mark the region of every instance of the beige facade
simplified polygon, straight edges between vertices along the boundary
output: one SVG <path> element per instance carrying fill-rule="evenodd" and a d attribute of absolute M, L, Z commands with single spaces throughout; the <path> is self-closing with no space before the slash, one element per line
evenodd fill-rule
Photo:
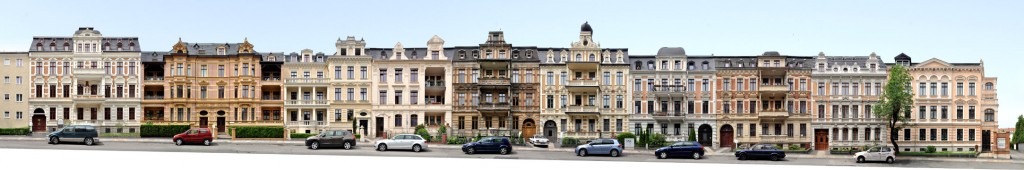
<path fill-rule="evenodd" d="M 819 54 L 815 59 L 814 71 L 812 73 L 812 95 L 813 101 L 810 105 L 813 113 L 812 124 L 814 141 L 812 145 L 815 150 L 828 150 L 832 148 L 861 147 L 871 145 L 880 145 L 888 143 L 888 129 L 885 120 L 879 118 L 873 113 L 872 108 L 877 105 L 888 76 L 885 65 L 881 59 L 873 53 L 867 56 L 825 56 L 823 52 Z"/>
<path fill-rule="evenodd" d="M 2 113 L 2 117 L 0 117 L 0 128 L 23 128 L 30 127 L 34 116 L 37 121 L 45 121 L 45 115 L 40 115 L 36 116 L 31 114 L 27 100 L 30 93 L 30 83 L 27 81 L 30 76 L 30 67 L 25 63 L 29 60 L 28 53 L 23 52 L 15 53 L 4 52 L 0 54 L 0 60 L 3 60 L 0 66 L 0 77 L 3 77 L 3 81 L 0 85 L 0 91 L 4 97 L 0 101 L 0 113 Z"/>
<path fill-rule="evenodd" d="M 450 73 L 452 69 L 451 62 L 443 47 L 445 41 L 436 35 L 427 41 L 427 48 L 407 48 L 397 42 L 394 48 L 374 48 L 366 49 L 366 53 L 372 56 L 373 60 L 370 71 L 373 73 L 371 79 L 372 83 L 370 93 L 372 112 L 370 116 L 368 136 L 381 137 L 389 137 L 395 134 L 408 133 L 413 133 L 417 125 L 427 126 L 428 132 L 435 133 L 438 127 L 450 124 L 452 107 L 451 103 L 452 89 L 450 81 L 452 77 Z"/>
<path fill-rule="evenodd" d="M 328 57 L 327 62 L 327 69 L 334 69 L 327 75 L 331 76 L 329 89 L 333 89 L 333 93 L 328 94 L 330 102 L 329 111 L 334 114 L 328 116 L 332 122 L 328 123 L 330 128 L 339 129 L 352 129 L 363 136 L 368 136 L 370 130 L 369 125 L 372 112 L 371 95 L 372 84 L 371 77 L 372 79 L 371 71 L 372 57 L 366 53 L 365 47 L 366 43 L 361 39 L 356 41 L 354 37 L 350 36 L 343 40 L 339 39 L 336 43 L 337 52 L 333 55 Z"/>

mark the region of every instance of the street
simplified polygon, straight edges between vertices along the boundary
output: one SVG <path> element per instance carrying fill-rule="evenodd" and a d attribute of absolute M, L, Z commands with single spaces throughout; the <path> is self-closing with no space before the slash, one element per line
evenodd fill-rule
<path fill-rule="evenodd" d="M 511 154 L 507 155 L 489 154 L 481 154 L 467 155 L 452 146 L 431 146 L 428 150 L 418 153 L 407 151 L 389 151 L 383 152 L 377 151 L 366 143 L 362 143 L 350 150 L 331 148 L 316 150 L 311 150 L 301 145 L 290 143 L 286 144 L 242 143 L 215 143 L 211 146 L 193 145 L 176 146 L 169 141 L 165 143 L 143 142 L 118 142 L 112 141 L 102 142 L 94 146 L 88 146 L 72 143 L 53 145 L 48 144 L 44 141 L 34 141 L 2 140 L 0 144 L 0 148 L 25 149 L 83 150 L 141 151 L 168 152 L 230 153 L 267 154 L 322 155 L 370 156 L 393 157 L 450 158 L 514 159 L 556 160 L 591 161 L 614 161 L 702 163 L 737 164 L 797 165 L 844 166 L 897 167 L 937 168 L 1024 169 L 1024 164 L 1001 162 L 966 161 L 960 162 L 900 159 L 895 164 L 877 163 L 857 163 L 852 159 L 806 158 L 796 158 L 788 157 L 782 161 L 754 160 L 739 161 L 730 155 L 707 155 L 698 161 L 688 158 L 657 159 L 653 155 L 624 153 L 621 157 L 596 156 L 580 157 L 576 156 L 571 152 L 564 152 L 537 150 L 516 150 Z"/>

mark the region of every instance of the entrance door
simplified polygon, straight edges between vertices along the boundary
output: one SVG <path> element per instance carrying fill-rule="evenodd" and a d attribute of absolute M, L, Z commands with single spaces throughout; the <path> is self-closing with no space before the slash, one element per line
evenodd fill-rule
<path fill-rule="evenodd" d="M 225 117 L 217 117 L 217 126 L 218 132 L 225 132 L 226 126 Z"/>
<path fill-rule="evenodd" d="M 707 124 L 702 124 L 698 129 L 698 140 L 701 145 L 706 146 L 712 146 L 712 128 Z"/>
<path fill-rule="evenodd" d="M 734 130 L 732 126 L 730 125 L 724 125 L 721 129 L 719 134 L 720 136 L 720 147 L 735 147 L 735 144 L 733 139 L 734 135 Z"/>
<path fill-rule="evenodd" d="M 199 120 L 200 118 L 199 122 L 200 128 L 208 128 L 208 117 L 200 117 Z"/>
<path fill-rule="evenodd" d="M 981 148 L 982 152 L 986 152 L 991 151 L 991 131 L 989 130 L 983 130 L 982 135 L 982 144 Z"/>
<path fill-rule="evenodd" d="M 384 133 L 384 118 L 382 117 L 377 117 L 375 121 L 375 129 L 377 137 L 383 138 L 387 138 L 386 137 Z"/>
<path fill-rule="evenodd" d="M 536 126 L 533 120 L 531 119 L 526 119 L 523 123 L 522 134 L 524 138 L 532 138 L 536 132 Z"/>
<path fill-rule="evenodd" d="M 42 132 L 46 131 L 46 117 L 43 115 L 34 115 L 32 118 L 32 131 L 35 132 Z"/>
<path fill-rule="evenodd" d="M 359 125 L 358 125 L 363 131 L 361 135 L 364 136 L 368 135 L 368 129 L 367 124 L 368 126 L 368 120 L 359 120 Z"/>
<path fill-rule="evenodd" d="M 829 146 L 828 147 L 829 141 L 828 136 L 828 130 L 826 129 L 816 129 L 815 132 L 815 150 L 828 150 Z"/>
<path fill-rule="evenodd" d="M 549 120 L 545 122 L 543 131 L 544 135 L 548 140 L 550 142 L 556 142 L 558 133 L 557 132 L 558 130 L 557 125 L 554 121 L 550 120 Z"/>

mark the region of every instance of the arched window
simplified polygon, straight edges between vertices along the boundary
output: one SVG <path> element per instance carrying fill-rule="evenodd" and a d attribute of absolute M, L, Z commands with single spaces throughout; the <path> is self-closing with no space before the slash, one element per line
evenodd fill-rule
<path fill-rule="evenodd" d="M 51 51 L 56 51 L 56 44 L 55 43 L 51 43 L 49 46 Z"/>
<path fill-rule="evenodd" d="M 410 127 L 414 127 L 418 125 L 418 115 L 414 114 L 410 116 Z"/>
<path fill-rule="evenodd" d="M 986 83 L 984 86 L 985 90 L 993 90 L 994 88 L 994 84 L 990 82 Z"/>
<path fill-rule="evenodd" d="M 590 54 L 588 58 L 588 61 L 597 61 L 595 56 L 594 54 Z"/>
<path fill-rule="evenodd" d="M 504 50 L 499 50 L 498 57 L 499 58 L 506 58 L 506 51 Z"/>
<path fill-rule="evenodd" d="M 387 59 L 387 55 L 386 51 L 381 51 L 380 53 L 380 57 L 383 59 Z"/>
<path fill-rule="evenodd" d="M 635 70 L 641 70 L 642 66 L 642 62 L 638 61 L 635 61 L 634 64 Z"/>
<path fill-rule="evenodd" d="M 987 122 L 994 122 L 995 118 L 995 114 L 993 109 L 988 109 L 984 111 L 984 120 Z"/>
<path fill-rule="evenodd" d="M 461 49 L 458 53 L 458 56 L 462 59 L 464 59 L 466 56 L 466 52 L 462 50 Z"/>
<path fill-rule="evenodd" d="M 582 61 L 582 55 L 580 54 L 576 54 L 574 60 L 575 61 Z"/>
<path fill-rule="evenodd" d="M 38 51 L 42 51 L 43 47 L 42 43 L 37 43 L 36 46 L 36 50 Z"/>
<path fill-rule="evenodd" d="M 70 50 L 70 44 L 68 43 L 64 43 L 63 46 L 63 50 L 68 51 Z"/>
<path fill-rule="evenodd" d="M 134 43 L 134 42 L 130 43 L 129 44 L 129 50 L 134 51 L 135 44 Z M 245 51 L 248 52 L 248 50 Z"/>
<path fill-rule="evenodd" d="M 111 46 L 110 43 L 104 43 L 103 48 L 106 52 L 107 51 L 111 50 L 110 47 Z"/>
<path fill-rule="evenodd" d="M 118 51 L 122 51 L 123 49 L 123 44 L 121 43 L 117 43 L 116 47 Z"/>

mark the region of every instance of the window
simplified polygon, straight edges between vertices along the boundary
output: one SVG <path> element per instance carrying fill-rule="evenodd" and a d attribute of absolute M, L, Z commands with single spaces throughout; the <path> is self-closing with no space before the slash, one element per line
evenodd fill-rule
<path fill-rule="evenodd" d="M 941 140 L 943 141 L 947 141 L 948 139 L 948 129 L 941 129 Z"/>
<path fill-rule="evenodd" d="M 941 96 L 948 96 L 948 83 L 944 82 L 942 83 L 941 84 Z"/>
<path fill-rule="evenodd" d="M 388 104 L 387 103 L 387 91 L 383 90 L 382 89 L 379 93 L 379 104 L 384 105 Z"/>
<path fill-rule="evenodd" d="M 709 91 L 709 84 L 708 79 L 702 79 L 702 91 L 707 92 Z"/>
<path fill-rule="evenodd" d="M 396 117 L 394 118 L 395 122 L 395 127 L 402 127 L 402 115 L 399 114 L 394 116 Z"/>
<path fill-rule="evenodd" d="M 969 91 L 967 92 L 969 92 L 969 96 L 975 96 L 975 84 L 976 83 L 973 82 L 969 83 L 968 87 Z"/>
<path fill-rule="evenodd" d="M 382 82 L 387 82 L 387 70 L 386 68 L 382 68 L 380 69 L 379 70 L 379 81 Z"/>
<path fill-rule="evenodd" d="M 975 129 L 969 129 L 968 131 L 968 135 L 969 141 L 975 141 Z"/>
<path fill-rule="evenodd" d="M 957 86 L 956 89 L 957 92 L 956 93 L 957 96 L 963 96 L 963 83 L 961 82 L 957 82 L 956 85 Z"/>
<path fill-rule="evenodd" d="M 360 79 L 365 80 L 367 75 L 367 67 L 365 66 L 361 66 L 360 69 Z"/>
<path fill-rule="evenodd" d="M 416 68 L 411 68 L 410 71 L 410 81 L 413 82 L 418 82 L 418 69 Z"/>
<path fill-rule="evenodd" d="M 225 76 L 224 69 L 224 65 L 219 65 L 218 68 L 218 75 L 219 77 L 223 77 Z M 295 72 L 292 72 L 292 77 L 295 77 Z"/>

